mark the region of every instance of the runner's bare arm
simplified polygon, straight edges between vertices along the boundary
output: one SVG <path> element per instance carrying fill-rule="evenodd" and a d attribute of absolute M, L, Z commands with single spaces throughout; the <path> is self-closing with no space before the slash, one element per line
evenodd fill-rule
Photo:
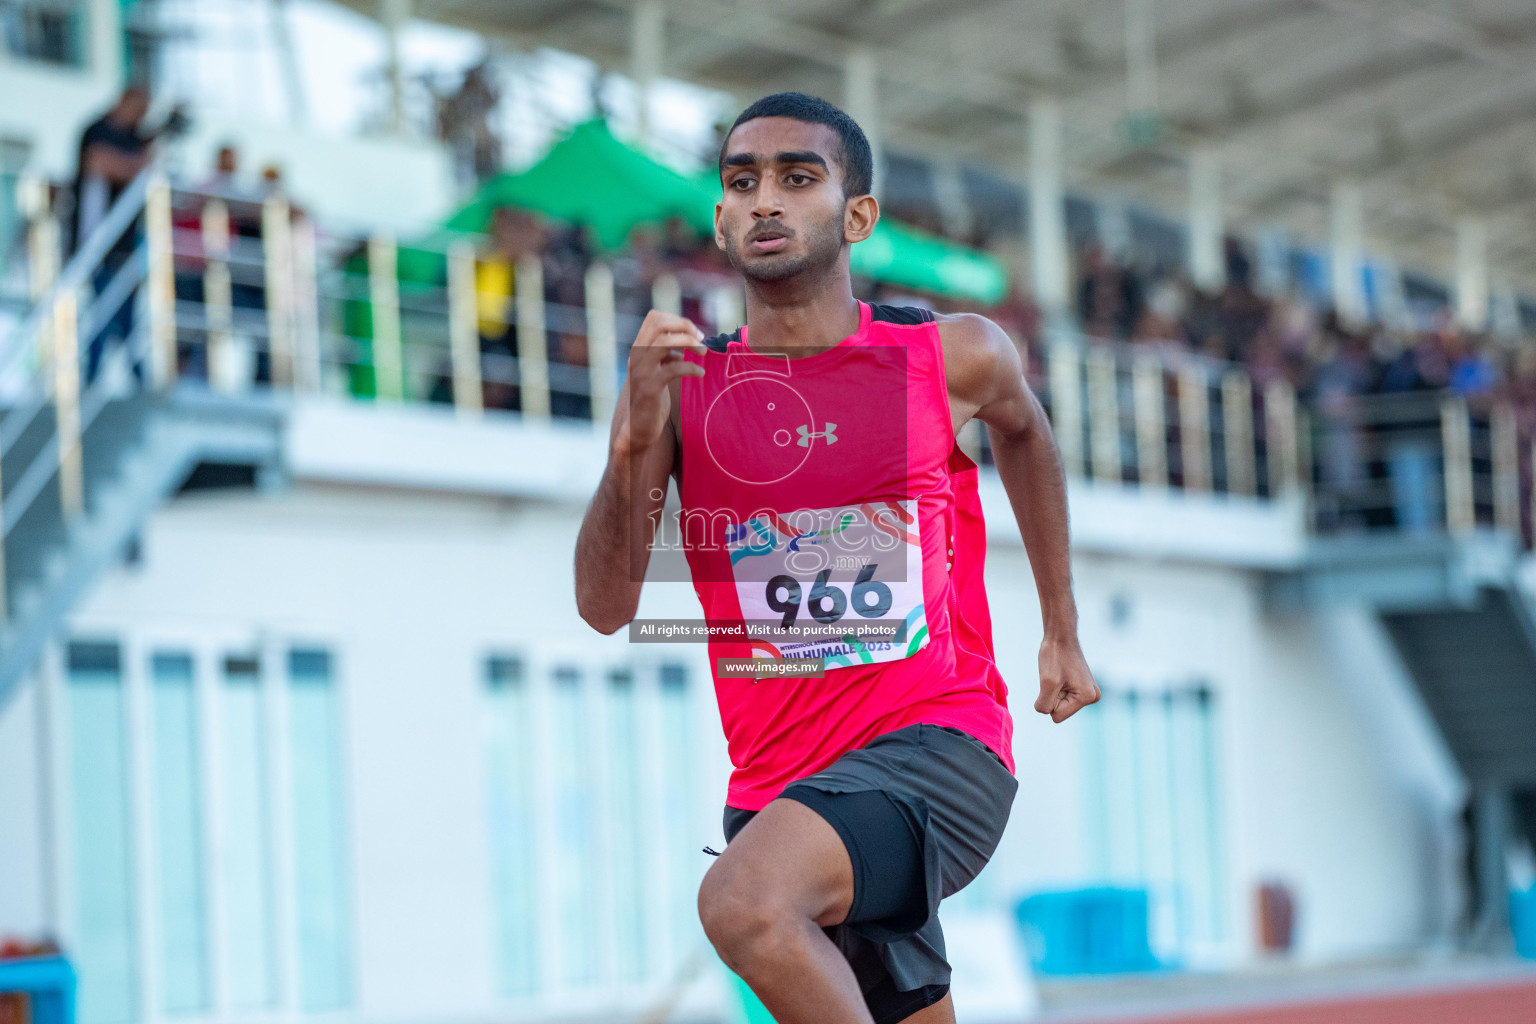
<path fill-rule="evenodd" d="M 1021 358 L 1011 338 L 992 321 L 970 313 L 938 317 L 943 343 L 954 430 L 974 417 L 987 425 L 995 463 L 1015 515 L 1036 580 L 1045 633 L 1039 655 L 1041 690 L 1034 709 L 1059 723 L 1099 699 L 1099 691 L 1079 646 L 1075 600 L 1072 593 L 1066 488 L 1059 457 L 1045 412 L 1025 380 Z"/>
<path fill-rule="evenodd" d="M 677 441 L 673 412 L 681 376 L 703 376 L 703 367 L 684 358 L 686 349 L 704 353 L 701 331 L 685 318 L 653 311 L 646 318 L 629 353 L 627 376 L 616 402 L 607 466 L 580 528 L 575 553 L 576 598 L 580 616 L 601 633 L 611 634 L 634 618 L 658 516 L 664 502 L 668 477 L 672 473 Z"/>

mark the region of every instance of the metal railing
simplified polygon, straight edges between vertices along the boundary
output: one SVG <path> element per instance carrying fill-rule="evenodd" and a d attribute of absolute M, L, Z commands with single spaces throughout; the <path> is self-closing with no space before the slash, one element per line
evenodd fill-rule
<path fill-rule="evenodd" d="M 723 293 L 740 288 L 719 278 L 666 273 L 643 291 L 615 282 L 615 266 L 599 261 L 571 272 L 569 263 L 553 266 L 563 277 L 547 282 L 552 262 L 528 257 L 515 262 L 515 288 L 495 296 L 477 284 L 477 268 L 485 261 L 470 238 L 457 238 L 438 245 L 401 246 L 385 233 L 362 239 L 320 235 L 281 198 L 268 198 L 257 220 L 247 208 L 244 232 L 230 229 L 232 204 L 219 197 L 177 190 L 174 195 L 177 225 L 169 230 L 169 250 L 149 279 L 175 298 L 167 310 L 150 313 L 153 334 L 176 339 L 176 377 L 202 379 L 214 390 L 239 390 L 254 386 L 346 394 L 386 402 L 437 402 L 472 416 L 500 407 L 531 419 L 563 418 L 604 423 L 611 417 L 630 343 L 649 307 L 682 309 L 687 303 L 713 312 L 704 318 L 715 328 L 731 328 L 730 311 L 742 305 Z M 196 227 L 187 223 L 187 212 L 196 210 Z M 151 229 L 149 251 L 159 250 Z"/>
<path fill-rule="evenodd" d="M 1351 398 L 1316 410 L 1311 440 L 1314 473 L 1312 515 L 1313 528 L 1322 533 L 1384 532 L 1463 535 L 1483 527 L 1499 530 L 1520 538 L 1523 546 L 1530 548 L 1536 509 L 1531 480 L 1536 473 L 1536 441 L 1520 435 L 1515 409 L 1506 403 L 1475 403 L 1455 393 L 1416 392 Z"/>
<path fill-rule="evenodd" d="M 1049 414 L 1065 472 L 1070 476 L 1113 485 L 1270 499 L 1300 492 L 1304 483 L 1298 441 L 1305 417 L 1288 382 L 1278 381 L 1257 389 L 1243 368 L 1194 356 L 1177 356 L 1117 343 L 1061 339 L 1044 353 L 1045 372 L 1037 390 Z"/>

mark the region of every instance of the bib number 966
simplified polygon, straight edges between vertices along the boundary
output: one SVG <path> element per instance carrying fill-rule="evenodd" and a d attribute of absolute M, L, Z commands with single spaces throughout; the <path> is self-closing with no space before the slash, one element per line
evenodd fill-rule
<path fill-rule="evenodd" d="M 843 618 L 851 602 L 852 610 L 862 617 L 879 618 L 889 612 L 893 602 L 892 592 L 886 584 L 873 579 L 878 566 L 874 563 L 867 563 L 861 568 L 848 593 L 840 587 L 829 583 L 831 569 L 823 569 L 816 577 L 804 599 L 805 606 L 815 620 L 824 624 L 834 623 Z M 764 599 L 767 606 L 782 616 L 781 627 L 787 629 L 795 622 L 802 604 L 802 584 L 794 577 L 781 574 L 768 579 L 765 588 Z"/>

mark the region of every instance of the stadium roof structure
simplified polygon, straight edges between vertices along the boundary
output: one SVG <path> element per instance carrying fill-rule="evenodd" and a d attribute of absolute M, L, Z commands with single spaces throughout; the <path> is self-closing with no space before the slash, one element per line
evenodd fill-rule
<path fill-rule="evenodd" d="M 1447 274 L 1453 266 L 1457 218 L 1486 219 L 1489 264 L 1528 291 L 1536 277 L 1536 6 L 1524 0 L 755 0 L 380 0 L 390 10 L 463 27 L 519 47 L 550 46 L 586 56 L 608 70 L 632 73 L 648 22 L 656 74 L 728 91 L 744 102 L 770 92 L 795 88 L 846 103 L 852 66 L 873 67 L 879 137 L 900 151 L 979 168 L 1022 182 L 1026 164 L 1026 118 L 1037 100 L 1059 101 L 1064 123 L 1063 174 L 1069 189 L 1113 193 L 1182 218 L 1187 205 L 1190 154 L 1203 150 L 1220 158 L 1224 219 L 1238 229 L 1281 223 L 1300 236 L 1326 240 L 1334 184 L 1360 184 L 1366 243 L 1407 265 Z M 375 0 L 347 0 L 375 17 Z"/>

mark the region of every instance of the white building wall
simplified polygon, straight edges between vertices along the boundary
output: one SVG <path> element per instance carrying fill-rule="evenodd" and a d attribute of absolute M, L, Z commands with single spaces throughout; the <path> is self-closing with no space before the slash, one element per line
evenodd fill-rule
<path fill-rule="evenodd" d="M 1462 796 L 1459 776 L 1428 723 L 1416 718 L 1414 686 L 1398 664 L 1378 623 L 1360 610 L 1342 609 L 1328 616 L 1271 616 L 1254 636 L 1254 665 L 1261 683 L 1253 688 L 1247 711 L 1249 748 L 1241 766 L 1249 797 L 1233 810 L 1241 817 L 1233 835 L 1243 837 L 1252 877 L 1290 881 L 1298 895 L 1298 950 L 1306 958 L 1320 960 L 1406 949 L 1446 937 L 1457 905 L 1454 824 Z"/>

